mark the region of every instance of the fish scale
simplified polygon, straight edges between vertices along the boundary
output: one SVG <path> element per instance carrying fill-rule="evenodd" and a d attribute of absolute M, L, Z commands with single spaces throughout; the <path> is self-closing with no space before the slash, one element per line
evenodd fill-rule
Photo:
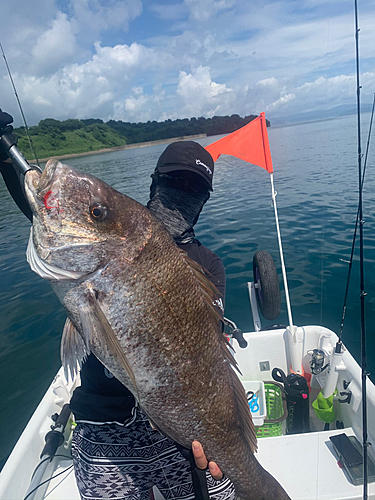
<path fill-rule="evenodd" d="M 215 461 L 234 484 L 238 500 L 283 500 L 289 498 L 278 482 L 261 467 L 254 454 L 256 447 L 255 431 L 245 392 L 234 370 L 235 363 L 219 325 L 219 316 L 213 305 L 217 293 L 202 270 L 179 250 L 165 228 L 145 207 L 94 177 L 77 171 L 50 159 L 43 174 L 31 171 L 26 174 L 26 193 L 33 212 L 34 231 L 29 250 L 37 273 L 41 268 L 60 271 L 50 283 L 69 314 L 62 338 L 62 356 L 64 364 L 74 368 L 90 351 L 130 390 L 155 426 L 183 446 L 190 448 L 193 440 L 200 440 L 209 459 Z M 48 191 L 54 192 L 54 206 L 44 203 Z"/>

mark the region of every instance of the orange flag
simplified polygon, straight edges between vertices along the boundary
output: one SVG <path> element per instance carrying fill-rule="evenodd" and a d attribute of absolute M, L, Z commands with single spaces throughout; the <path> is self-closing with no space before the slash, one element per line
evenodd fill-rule
<path fill-rule="evenodd" d="M 253 164 L 261 167 L 265 169 L 271 174 L 273 170 L 271 155 L 266 125 L 265 113 L 263 111 L 259 117 L 255 119 L 243 127 L 221 139 L 209 145 L 205 148 L 211 155 L 215 162 L 221 154 L 231 155 Z"/>

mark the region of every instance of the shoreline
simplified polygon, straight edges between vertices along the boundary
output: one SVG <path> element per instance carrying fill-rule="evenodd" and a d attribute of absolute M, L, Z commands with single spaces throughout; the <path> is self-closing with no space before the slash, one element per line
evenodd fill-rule
<path fill-rule="evenodd" d="M 185 140 L 191 140 L 203 138 L 207 137 L 207 134 L 196 134 L 198 135 L 187 136 L 183 136 L 157 140 L 144 142 L 140 143 L 134 143 L 121 146 L 116 146 L 109 148 L 105 148 L 98 150 L 79 153 L 66 154 L 62 155 L 56 155 L 45 158 L 38 159 L 40 163 L 46 163 L 50 159 L 59 159 L 57 160 L 100 154 L 119 151 L 130 149 L 145 147 L 162 144 L 165 144 Z M 32 160 L 28 160 L 29 163 L 34 163 L 37 161 L 34 159 Z"/>

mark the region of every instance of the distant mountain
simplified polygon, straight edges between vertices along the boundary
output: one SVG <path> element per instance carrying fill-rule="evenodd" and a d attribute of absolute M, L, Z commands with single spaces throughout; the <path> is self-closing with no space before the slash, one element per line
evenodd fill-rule
<path fill-rule="evenodd" d="M 320 110 L 307 112 L 284 116 L 285 117 L 274 117 L 270 115 L 267 117 L 270 121 L 272 126 L 285 125 L 289 124 L 296 123 L 320 120 L 349 115 L 356 114 L 357 111 L 355 105 L 340 105 L 330 109 L 326 110 Z M 361 112 L 370 112 L 372 108 L 372 104 L 368 103 L 363 103 L 361 106 Z"/>

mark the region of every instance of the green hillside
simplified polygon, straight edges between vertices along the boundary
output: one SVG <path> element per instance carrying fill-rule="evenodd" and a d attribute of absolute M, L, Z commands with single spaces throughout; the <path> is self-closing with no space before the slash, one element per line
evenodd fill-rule
<path fill-rule="evenodd" d="M 95 122 L 86 125 L 85 121 L 70 119 L 62 122 L 52 119 L 45 119 L 40 122 L 38 126 L 30 127 L 29 132 L 36 151 L 39 158 L 43 158 L 51 156 L 86 152 L 123 145 L 127 144 L 127 139 L 109 126 L 100 121 L 86 120 Z M 14 131 L 18 138 L 18 146 L 25 155 L 27 159 L 33 159 L 34 155 L 30 152 L 30 148 L 24 127 L 20 127 Z"/>
<path fill-rule="evenodd" d="M 231 116 L 217 116 L 210 118 L 203 117 L 186 119 L 168 120 L 163 122 L 149 121 L 145 123 L 133 123 L 111 120 L 106 123 L 99 119 L 89 119 L 85 120 L 71 119 L 61 121 L 49 118 L 40 121 L 38 126 L 29 127 L 29 132 L 36 151 L 39 158 L 96 151 L 101 149 L 143 142 L 202 134 L 209 136 L 230 133 L 242 127 L 257 117 L 255 114 L 243 118 L 235 114 Z M 18 146 L 23 152 L 27 159 L 33 159 L 34 155 L 31 151 L 24 127 L 20 127 L 14 131 L 19 139 Z M 267 126 L 271 125 L 267 120 Z"/>

